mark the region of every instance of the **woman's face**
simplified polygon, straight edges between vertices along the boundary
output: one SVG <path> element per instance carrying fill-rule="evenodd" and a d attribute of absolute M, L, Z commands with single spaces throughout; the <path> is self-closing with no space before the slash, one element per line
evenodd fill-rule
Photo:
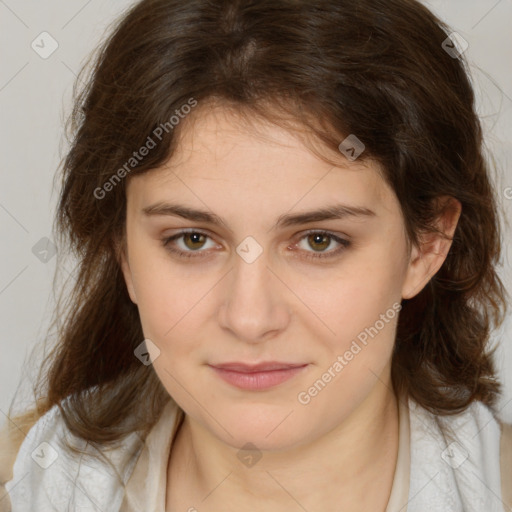
<path fill-rule="evenodd" d="M 240 447 L 250 442 L 260 449 L 285 448 L 315 440 L 342 424 L 362 405 L 379 399 L 390 385 L 390 362 L 401 298 L 413 288 L 404 224 L 396 196 L 380 175 L 377 164 L 351 161 L 339 153 L 339 166 L 333 167 L 313 154 L 295 135 L 275 126 L 256 123 L 259 132 L 245 128 L 234 114 L 220 108 L 194 120 L 183 132 L 179 150 L 166 165 L 142 175 L 131 177 L 127 187 L 127 252 L 122 266 L 131 298 L 138 306 L 144 334 L 149 343 L 155 371 L 169 393 L 195 423 L 232 447 Z M 338 215 L 313 214 L 322 210 Z"/>

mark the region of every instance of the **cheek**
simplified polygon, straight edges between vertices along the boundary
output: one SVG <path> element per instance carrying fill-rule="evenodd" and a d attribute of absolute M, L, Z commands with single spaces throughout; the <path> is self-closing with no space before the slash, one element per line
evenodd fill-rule
<path fill-rule="evenodd" d="M 130 261 L 139 314 L 145 335 L 151 339 L 151 336 L 164 342 L 181 324 L 197 306 L 215 283 L 213 276 L 205 274 L 202 278 L 197 274 L 193 277 L 184 267 L 172 262 L 163 249 L 155 246 L 154 240 L 134 245 L 130 257 Z"/>
<path fill-rule="evenodd" d="M 335 423 L 341 420 L 376 387 L 389 386 L 388 377 L 395 340 L 396 328 L 401 307 L 399 294 L 391 297 L 383 279 L 381 287 L 372 286 L 366 289 L 360 286 L 347 284 L 345 293 L 340 292 L 332 298 L 337 307 L 329 309 L 329 314 L 324 319 L 336 333 L 322 336 L 318 341 L 316 354 L 318 358 L 315 370 L 302 386 L 296 398 L 299 404 L 307 406 L 309 412 L 328 417 Z"/>
<path fill-rule="evenodd" d="M 384 244 L 358 253 L 343 260 L 338 268 L 313 274 L 305 272 L 296 278 L 293 291 L 303 304 L 300 315 L 301 319 L 306 322 L 311 332 L 317 331 L 324 344 L 328 346 L 330 352 L 345 352 L 355 338 L 363 343 L 378 331 L 380 339 L 385 339 L 392 343 L 397 316 L 396 312 L 401 301 L 401 288 L 404 275 L 403 265 L 393 249 Z"/>

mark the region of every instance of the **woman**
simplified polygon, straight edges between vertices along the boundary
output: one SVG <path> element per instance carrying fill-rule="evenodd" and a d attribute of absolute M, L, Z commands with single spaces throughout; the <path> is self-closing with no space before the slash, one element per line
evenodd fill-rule
<path fill-rule="evenodd" d="M 488 346 L 489 333 L 503 320 L 505 291 L 494 269 L 500 254 L 500 231 L 495 199 L 482 153 L 482 134 L 459 43 L 433 14 L 413 0 L 312 1 L 141 1 L 125 15 L 102 48 L 87 86 L 76 99 L 73 146 L 65 160 L 56 231 L 79 258 L 79 274 L 56 347 L 43 366 L 37 408 L 11 425 L 11 463 L 2 479 L 12 510 L 213 511 L 228 510 L 501 511 L 511 506 L 511 428 L 497 421 L 495 408 L 499 387 Z"/>

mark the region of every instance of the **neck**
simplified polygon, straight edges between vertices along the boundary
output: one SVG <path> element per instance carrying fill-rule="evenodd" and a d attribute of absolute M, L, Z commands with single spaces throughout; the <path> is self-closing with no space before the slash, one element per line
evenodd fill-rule
<path fill-rule="evenodd" d="M 377 510 L 384 511 L 391 491 L 398 450 L 398 404 L 394 394 L 389 387 L 379 382 L 374 389 L 343 423 L 323 436 L 311 442 L 285 451 L 265 452 L 257 464 L 246 469 L 236 457 L 238 449 L 223 443 L 187 415 L 174 442 L 169 465 L 169 486 L 171 495 L 173 488 L 189 488 L 191 496 L 204 498 L 204 505 L 211 511 L 222 510 L 225 503 L 229 503 L 239 511 L 286 510 L 295 502 L 307 510 L 342 510 L 346 511 Z"/>

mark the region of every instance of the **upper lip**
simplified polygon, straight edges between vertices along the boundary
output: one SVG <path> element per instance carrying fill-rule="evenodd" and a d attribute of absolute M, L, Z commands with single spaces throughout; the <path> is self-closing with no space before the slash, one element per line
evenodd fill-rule
<path fill-rule="evenodd" d="M 252 373 L 266 371 L 279 370 L 295 368 L 306 366 L 308 363 L 290 363 L 284 362 L 271 361 L 267 362 L 262 362 L 257 364 L 253 364 L 238 362 L 229 362 L 209 365 L 215 368 L 247 373 Z"/>

